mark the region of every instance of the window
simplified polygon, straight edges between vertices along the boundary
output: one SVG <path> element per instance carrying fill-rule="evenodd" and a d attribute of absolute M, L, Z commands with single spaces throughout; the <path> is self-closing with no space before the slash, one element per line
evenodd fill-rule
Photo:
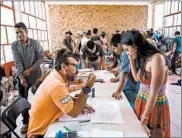
<path fill-rule="evenodd" d="M 10 1 L 3 1 L 3 5 L 10 7 L 12 7 L 12 2 Z"/>
<path fill-rule="evenodd" d="M 7 27 L 8 41 L 10 44 L 14 42 L 16 39 L 16 37 L 15 28 L 9 27 Z"/>
<path fill-rule="evenodd" d="M 4 51 L 7 51 L 3 54 L 5 54 L 6 63 L 12 61 L 13 61 L 13 56 L 11 48 L 11 45 L 6 45 L 8 46 L 4 46 Z"/>
<path fill-rule="evenodd" d="M 180 31 L 181 29 L 181 7 L 180 9 L 181 5 L 181 1 L 165 1 L 165 6 L 164 4 L 165 9 L 164 24 L 164 35 L 169 37 L 172 38 L 174 37 L 174 33 L 177 31 Z"/>
<path fill-rule="evenodd" d="M 166 27 L 171 26 L 172 26 L 173 20 L 173 16 L 169 16 L 165 17 L 165 18 L 164 22 Z"/>
<path fill-rule="evenodd" d="M 1 64 L 4 64 L 5 63 L 4 50 L 4 46 L 1 45 Z"/>
<path fill-rule="evenodd" d="M 167 36 L 168 38 L 169 34 L 168 31 L 169 29 L 170 28 L 165 28 L 164 32 L 165 36 Z"/>
<path fill-rule="evenodd" d="M 162 4 L 157 4 L 155 5 L 155 9 L 154 16 L 155 14 L 154 19 L 154 30 L 159 30 L 160 32 L 163 26 L 163 21 L 164 17 L 163 19 L 164 9 L 164 5 Z"/>
<path fill-rule="evenodd" d="M 28 30 L 28 36 L 31 38 L 33 38 L 33 30 L 29 29 Z"/>
<path fill-rule="evenodd" d="M 29 37 L 34 39 L 40 41 L 44 50 L 47 49 L 48 45 L 47 30 L 46 11 L 45 13 L 45 2 L 41 1 L 21 1 L 21 7 L 23 18 L 24 23 L 26 24 L 29 32 Z"/>
<path fill-rule="evenodd" d="M 22 14 L 23 20 L 23 21 L 28 28 L 29 28 L 29 20 L 28 15 L 24 14 Z"/>
<path fill-rule="evenodd" d="M 181 5 L 182 7 L 181 2 L 182 1 L 179 1 L 179 7 L 178 11 L 181 11 Z"/>
<path fill-rule="evenodd" d="M 16 41 L 17 40 L 14 26 L 15 26 L 16 21 L 15 20 L 16 18 L 19 23 L 19 21 L 24 22 L 27 27 L 28 31 L 28 35 L 29 37 L 34 39 L 40 41 L 41 44 L 44 50 L 49 50 L 48 32 L 47 29 L 46 12 L 45 2 L 43 1 L 16 1 L 18 2 L 10 1 L 0 1 L 0 5 L 1 13 L 3 13 L 0 18 L 1 18 L 0 26 L 1 32 L 1 39 L 0 43 L 1 53 L 1 64 L 3 64 L 10 61 L 13 61 L 13 57 L 11 49 L 12 42 Z M 18 13 L 19 14 L 15 14 L 15 9 L 16 11 L 17 9 L 16 13 Z M 17 16 L 19 17 L 14 17 Z"/>
<path fill-rule="evenodd" d="M 5 25 L 9 25 L 14 26 L 15 21 L 14 23 L 14 17 L 13 10 L 11 9 L 9 9 L 5 7 L 1 6 L 1 13 L 7 13 L 5 14 L 1 14 L 1 24 Z"/>
<path fill-rule="evenodd" d="M 171 1 L 166 1 L 165 4 L 165 15 L 167 15 L 171 13 Z"/>
<path fill-rule="evenodd" d="M 8 63 L 6 62 L 13 61 L 13 57 L 11 49 L 11 46 L 12 42 L 17 40 L 16 38 L 16 34 L 14 28 L 15 22 L 14 9 L 13 2 L 11 1 L 2 1 L 0 4 L 1 13 L 5 13 L 6 14 L 1 14 L 1 20 L 0 24 L 1 30 L 1 39 L 0 43 L 1 49 L 1 64 Z M 7 52 L 4 52 L 5 51 Z"/>
<path fill-rule="evenodd" d="M 7 38 L 6 27 L 5 26 L 1 26 L 1 44 L 7 44 L 8 43 Z"/>
<path fill-rule="evenodd" d="M 177 14 L 177 21 L 176 25 L 181 25 L 181 14 Z"/>

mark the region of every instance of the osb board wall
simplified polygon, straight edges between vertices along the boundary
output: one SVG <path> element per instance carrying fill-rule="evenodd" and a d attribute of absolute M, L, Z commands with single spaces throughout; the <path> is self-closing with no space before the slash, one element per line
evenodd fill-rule
<path fill-rule="evenodd" d="M 59 5 L 49 5 L 49 14 L 50 26 L 51 38 L 52 48 L 60 46 L 63 40 L 64 34 L 67 30 L 69 30 L 74 34 L 74 38 L 77 34 L 78 30 L 85 30 L 92 29 L 96 27 L 101 31 L 105 31 L 108 35 L 108 41 L 110 41 L 111 35 L 111 34 L 117 30 L 123 31 L 124 30 L 135 28 L 140 30 L 144 30 L 148 27 L 147 26 L 148 6 L 135 6 L 129 5 L 125 6 L 125 5 L 120 6 L 112 5 Z"/>

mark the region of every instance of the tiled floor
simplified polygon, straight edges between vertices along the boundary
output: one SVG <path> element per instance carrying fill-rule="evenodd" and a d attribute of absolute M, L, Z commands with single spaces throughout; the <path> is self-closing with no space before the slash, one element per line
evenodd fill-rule
<path fill-rule="evenodd" d="M 169 78 L 167 86 L 167 93 L 169 101 L 170 107 L 171 123 L 171 137 L 181 137 L 181 87 L 179 86 L 174 85 L 170 85 L 170 83 L 173 83 L 180 79 L 180 77 L 175 75 L 170 75 Z M 19 131 L 22 125 L 21 119 L 23 118 L 20 116 L 17 121 L 18 127 L 15 131 L 19 133 Z M 29 100 L 31 103 L 33 96 L 30 92 L 29 96 Z"/>

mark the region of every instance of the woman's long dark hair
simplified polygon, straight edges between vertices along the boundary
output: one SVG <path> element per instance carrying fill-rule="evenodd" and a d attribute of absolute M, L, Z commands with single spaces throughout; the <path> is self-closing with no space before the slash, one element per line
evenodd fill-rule
<path fill-rule="evenodd" d="M 146 60 L 152 57 L 154 54 L 159 53 L 163 55 L 165 57 L 166 61 L 166 65 L 170 66 L 170 64 L 165 55 L 158 49 L 149 43 L 143 36 L 140 32 L 135 30 L 130 30 L 132 31 L 127 31 L 122 37 L 121 43 L 126 45 L 129 46 L 136 46 L 137 50 L 137 68 L 140 69 L 141 69 L 141 73 L 143 74 L 140 75 L 144 75 L 145 73 L 145 68 Z"/>

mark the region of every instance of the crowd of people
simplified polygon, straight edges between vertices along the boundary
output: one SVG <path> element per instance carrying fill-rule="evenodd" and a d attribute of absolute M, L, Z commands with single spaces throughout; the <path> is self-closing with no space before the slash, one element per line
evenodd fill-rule
<path fill-rule="evenodd" d="M 175 61 L 179 56 L 181 52 L 181 41 L 180 32 L 175 32 L 175 35 L 172 52 L 172 63 L 169 59 L 158 47 L 158 37 L 152 30 L 146 31 L 141 31 L 134 29 L 123 31 L 116 31 L 113 35 L 108 45 L 107 34 L 104 32 L 99 33 L 99 29 L 95 28 L 93 30 L 83 31 L 78 31 L 78 35 L 75 40 L 73 40 L 71 31 L 66 31 L 63 45 L 67 48 L 62 48 L 55 51 L 54 64 L 52 69 L 42 80 L 35 93 L 33 102 L 29 113 L 28 110 L 23 112 L 23 126 L 20 131 L 23 133 L 27 133 L 28 138 L 37 138 L 44 137 L 48 126 L 64 114 L 67 114 L 73 118 L 78 116 L 86 108 L 90 113 L 95 112 L 93 108 L 86 104 L 87 98 L 95 81 L 96 77 L 92 72 L 85 81 L 75 79 L 79 69 L 92 68 L 95 70 L 102 70 L 106 69 L 114 74 L 116 77 L 111 79 L 112 84 L 119 81 L 118 87 L 116 91 L 111 92 L 112 97 L 118 100 L 122 99 L 121 95 L 122 91 L 126 96 L 130 104 L 137 116 L 144 131 L 151 137 L 170 137 L 170 116 L 168 99 L 165 92 L 168 74 L 171 64 L 173 73 L 175 73 L 176 65 Z M 19 94 L 21 97 L 28 98 L 28 89 L 37 82 L 37 80 L 41 78 L 41 70 L 40 66 L 44 59 L 44 52 L 42 47 L 38 41 L 28 37 L 28 31 L 26 25 L 21 22 L 15 25 L 16 32 L 18 40 L 12 43 L 12 52 L 17 71 Z M 81 93 L 76 100 L 69 96 L 69 93 L 79 89 L 81 90 Z M 77 84 L 77 86 L 72 86 L 72 83 Z"/>

